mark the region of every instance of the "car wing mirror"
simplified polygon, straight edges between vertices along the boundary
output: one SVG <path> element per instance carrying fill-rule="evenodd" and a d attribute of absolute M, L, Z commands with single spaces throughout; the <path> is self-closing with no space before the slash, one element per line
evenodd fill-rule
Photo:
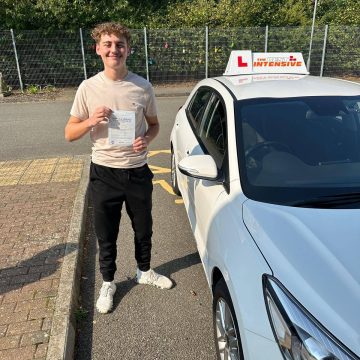
<path fill-rule="evenodd" d="M 218 176 L 218 172 L 216 164 L 213 158 L 209 155 L 191 155 L 185 158 L 184 158 L 179 162 L 178 167 L 180 172 L 185 175 L 195 178 L 206 180 L 217 180 Z"/>

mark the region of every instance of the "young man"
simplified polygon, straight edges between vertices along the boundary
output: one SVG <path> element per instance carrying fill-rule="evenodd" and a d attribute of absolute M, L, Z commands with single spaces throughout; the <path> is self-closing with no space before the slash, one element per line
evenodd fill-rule
<path fill-rule="evenodd" d="M 65 130 L 65 138 L 69 141 L 77 140 L 89 132 L 93 143 L 90 176 L 90 187 L 94 208 L 94 222 L 99 248 L 99 261 L 103 282 L 96 305 L 99 313 L 106 313 L 111 310 L 115 291 L 114 275 L 116 270 L 117 241 L 122 206 L 124 202 L 134 230 L 135 254 L 137 264 L 136 281 L 141 284 L 150 284 L 167 290 L 173 286 L 171 280 L 150 268 L 152 227 L 152 181 L 153 175 L 147 164 L 147 147 L 159 132 L 159 125 L 154 94 L 151 84 L 139 76 L 128 71 L 126 61 L 130 51 L 130 34 L 128 29 L 119 24 L 110 22 L 98 25 L 92 32 L 92 36 L 96 43 L 96 52 L 102 59 L 105 70 L 82 82 L 78 89 Z"/>

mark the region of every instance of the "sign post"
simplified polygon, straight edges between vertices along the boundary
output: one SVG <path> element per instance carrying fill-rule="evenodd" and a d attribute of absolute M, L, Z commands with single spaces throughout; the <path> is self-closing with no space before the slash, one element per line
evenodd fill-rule
<path fill-rule="evenodd" d="M 312 50 L 312 46 L 314 31 L 315 22 L 316 14 L 317 4 L 317 0 L 315 0 L 313 16 L 311 32 L 310 42 L 309 51 L 307 62 L 307 68 L 308 72 L 310 70 L 311 54 Z"/>
<path fill-rule="evenodd" d="M 4 97 L 2 86 L 2 74 L 0 71 L 0 98 Z"/>

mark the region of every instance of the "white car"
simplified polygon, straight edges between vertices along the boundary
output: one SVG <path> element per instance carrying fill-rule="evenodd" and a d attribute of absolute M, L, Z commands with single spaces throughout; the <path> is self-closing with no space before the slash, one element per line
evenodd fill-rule
<path fill-rule="evenodd" d="M 231 58 L 225 75 L 200 81 L 195 87 L 184 105 L 177 114 L 171 136 L 172 187 L 175 192 L 182 195 L 213 299 L 214 332 L 219 359 L 272 360 L 349 360 L 360 359 L 360 84 L 334 79 L 314 77 L 307 74 L 301 54 L 256 54 L 235 52 Z M 238 76 L 236 67 L 243 74 Z"/>

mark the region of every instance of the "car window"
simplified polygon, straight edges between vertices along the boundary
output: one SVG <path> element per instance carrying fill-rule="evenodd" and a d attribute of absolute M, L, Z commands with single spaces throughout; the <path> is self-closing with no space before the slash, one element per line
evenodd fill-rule
<path fill-rule="evenodd" d="M 198 127 L 204 114 L 207 104 L 210 98 L 212 93 L 211 89 L 207 88 L 200 88 L 196 93 L 191 101 L 190 105 L 188 109 L 188 114 L 193 125 L 195 129 L 198 129 Z"/>
<path fill-rule="evenodd" d="M 275 99 L 253 99 L 236 102 L 236 132 L 238 148 L 240 175 L 243 187 L 248 197 L 261 201 L 267 201 L 280 204 L 310 198 L 333 195 L 342 192 L 360 192 L 360 97 L 332 96 L 315 97 L 306 97 Z"/>
<path fill-rule="evenodd" d="M 202 122 L 200 127 L 199 136 L 203 144 L 206 148 L 208 152 L 214 159 L 219 169 L 221 168 L 225 153 L 227 135 L 226 126 L 226 119 L 224 106 L 222 102 L 217 95 L 214 94 L 206 111 Z"/>

